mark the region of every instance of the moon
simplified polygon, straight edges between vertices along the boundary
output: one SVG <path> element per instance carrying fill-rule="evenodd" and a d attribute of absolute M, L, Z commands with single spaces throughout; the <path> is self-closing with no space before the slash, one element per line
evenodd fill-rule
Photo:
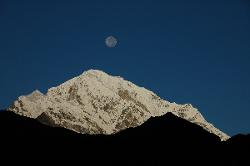
<path fill-rule="evenodd" d="M 106 46 L 112 48 L 116 46 L 118 42 L 116 38 L 113 36 L 108 36 L 105 40 L 105 42 Z"/>

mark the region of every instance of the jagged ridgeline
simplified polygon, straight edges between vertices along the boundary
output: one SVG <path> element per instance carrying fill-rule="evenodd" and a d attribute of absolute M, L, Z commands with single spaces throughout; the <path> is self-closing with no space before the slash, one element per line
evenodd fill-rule
<path fill-rule="evenodd" d="M 36 119 L 45 124 L 52 126 L 57 126 L 66 128 L 84 134 L 112 134 L 131 127 L 135 127 L 139 126 L 151 117 L 160 116 L 170 112 L 177 116 L 189 121 L 202 127 L 209 132 L 219 136 L 221 140 L 227 140 L 229 136 L 213 126 L 213 125 L 205 120 L 199 111 L 190 104 L 176 104 L 162 99 L 153 92 L 142 87 L 140 87 L 118 76 L 112 76 L 98 70 L 89 70 L 78 76 L 56 87 L 50 88 L 46 94 L 43 94 L 37 90 L 26 96 L 19 97 L 8 110 L 24 116 Z"/>

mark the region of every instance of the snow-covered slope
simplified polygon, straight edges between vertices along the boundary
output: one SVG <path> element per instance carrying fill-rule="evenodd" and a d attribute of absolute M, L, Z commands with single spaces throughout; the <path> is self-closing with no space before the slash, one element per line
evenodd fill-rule
<path fill-rule="evenodd" d="M 96 134 L 112 134 L 130 127 L 135 127 L 140 125 L 151 117 L 160 116 L 169 112 L 170 112 L 193 123 L 200 125 L 206 130 L 219 136 L 223 141 L 230 137 L 206 121 L 197 109 L 190 104 L 182 104 L 171 103 L 158 97 L 156 94 L 142 87 L 139 87 L 132 83 L 116 76 L 111 76 L 99 70 L 88 70 L 81 75 L 70 80 L 56 87 L 49 89 L 46 95 L 43 94 L 37 90 L 29 95 L 19 97 L 8 110 L 27 117 L 36 118 L 43 123 L 53 126 L 61 126 L 81 133 Z"/>

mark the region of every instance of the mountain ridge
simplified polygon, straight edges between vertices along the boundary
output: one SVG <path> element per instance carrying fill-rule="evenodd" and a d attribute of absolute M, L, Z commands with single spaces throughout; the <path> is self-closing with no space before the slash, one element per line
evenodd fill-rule
<path fill-rule="evenodd" d="M 72 164 L 77 161 L 82 161 L 82 165 L 101 165 L 156 165 L 177 164 L 208 165 L 218 165 L 222 166 L 233 165 L 247 165 L 249 162 L 248 155 L 250 153 L 245 150 L 250 148 L 250 141 L 249 136 L 241 135 L 237 136 L 237 138 L 233 137 L 226 141 L 220 141 L 219 137 L 206 131 L 202 127 L 176 116 L 171 113 L 167 113 L 163 116 L 151 118 L 140 126 L 123 130 L 115 134 L 109 135 L 102 135 L 80 134 L 64 128 L 58 127 L 52 127 L 45 125 L 34 119 L 26 117 L 7 111 L 2 111 L 0 114 L 0 139 L 1 151 L 6 153 L 1 155 L 2 161 L 11 154 L 11 157 L 20 158 L 19 162 L 28 164 L 32 161 L 31 158 L 41 162 L 46 162 L 64 163 L 68 162 Z M 8 160 L 8 163 L 14 162 L 14 160 Z"/>
<path fill-rule="evenodd" d="M 54 126 L 59 126 L 67 128 L 80 133 L 101 134 L 112 134 L 125 129 L 141 125 L 151 117 L 161 116 L 169 112 L 198 125 L 202 127 L 211 133 L 218 135 L 222 140 L 226 140 L 230 137 L 216 128 L 210 123 L 206 121 L 199 111 L 190 104 L 183 104 L 183 105 L 172 103 L 162 99 L 153 92 L 142 87 L 139 87 L 131 82 L 128 81 L 119 76 L 111 76 L 100 70 L 89 70 L 78 76 L 73 78 L 56 87 L 53 87 L 48 90 L 47 94 L 43 94 L 37 90 L 26 96 L 20 96 L 8 110 L 16 113 L 22 115 L 40 120 L 43 123 Z"/>

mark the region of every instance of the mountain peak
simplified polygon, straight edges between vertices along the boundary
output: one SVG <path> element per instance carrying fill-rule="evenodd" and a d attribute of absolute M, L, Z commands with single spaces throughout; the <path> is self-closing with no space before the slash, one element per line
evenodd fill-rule
<path fill-rule="evenodd" d="M 94 69 L 90 69 L 88 70 L 83 72 L 82 75 L 94 75 L 99 76 L 108 75 L 108 74 L 100 70 Z"/>
<path fill-rule="evenodd" d="M 15 113 L 37 119 L 43 123 L 54 126 L 61 126 L 75 131 L 80 133 L 95 134 L 112 134 L 131 127 L 135 127 L 139 126 L 151 117 L 160 116 L 170 112 L 177 116 L 187 120 L 200 126 L 206 130 L 220 137 L 222 141 L 230 138 L 225 134 L 206 121 L 197 109 L 190 104 L 181 104 L 171 103 L 158 97 L 156 94 L 151 91 L 136 85 L 126 80 L 121 77 L 109 75 L 103 71 L 91 69 L 76 77 L 56 87 L 53 87 L 49 89 L 46 95 L 44 95 L 37 90 L 29 95 L 19 97 L 8 110 L 15 112 Z"/>

